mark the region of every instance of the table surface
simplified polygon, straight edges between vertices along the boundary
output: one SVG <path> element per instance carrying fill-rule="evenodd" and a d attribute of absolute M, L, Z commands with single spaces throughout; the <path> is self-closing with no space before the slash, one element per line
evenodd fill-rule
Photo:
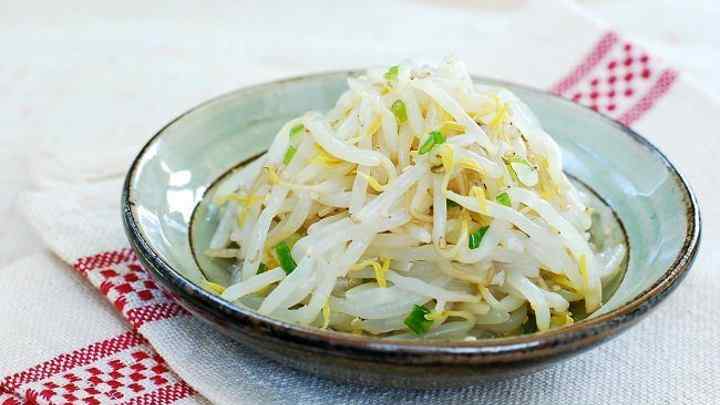
<path fill-rule="evenodd" d="M 6 197 L 0 200 L 0 214 L 6 223 L 0 229 L 0 266 L 45 249 L 43 244 L 19 214 L 17 198 L 21 192 L 80 177 L 92 181 L 121 174 L 110 168 L 123 167 L 129 137 L 140 143 L 172 116 L 201 100 L 247 83 L 219 60 L 218 55 L 249 51 L 217 32 L 210 49 L 187 38 L 180 46 L 175 43 L 181 35 L 176 28 L 185 23 L 192 29 L 213 29 L 213 18 L 222 19 L 222 8 L 207 6 L 197 10 L 184 1 L 173 2 L 171 6 L 130 2 L 114 4 L 85 1 L 72 2 L 8 1 L 0 3 L 0 47 L 3 51 L 0 74 L 0 184 Z M 720 94 L 720 74 L 713 64 L 720 59 L 720 3 L 712 1 L 606 0 L 577 0 L 576 4 L 590 14 L 605 21 L 691 75 L 710 93 Z M 264 81 L 294 70 L 283 60 L 282 68 L 242 73 L 252 81 Z M 460 7 L 483 5 L 501 8 L 508 4 L 497 0 L 442 0 Z M 186 64 L 179 53 L 189 48 L 193 50 L 197 59 L 208 63 Z M 234 33 L 267 29 L 261 22 L 251 27 L 237 27 Z M 172 97 L 166 97 L 158 104 L 152 95 L 165 93 L 173 88 Z M 186 77 L 215 77 L 211 80 L 188 83 Z M 50 150 L 68 155 L 58 163 Z M 89 159 L 83 153 L 102 154 Z M 169 59 L 176 63 L 171 68 L 164 62 Z M 163 68 L 154 68 L 156 62 L 163 62 Z M 132 89 L 122 83 L 135 83 Z"/>

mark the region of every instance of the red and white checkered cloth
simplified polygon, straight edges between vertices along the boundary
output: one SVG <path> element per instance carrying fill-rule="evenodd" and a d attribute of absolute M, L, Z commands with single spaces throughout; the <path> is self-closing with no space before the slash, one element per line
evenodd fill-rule
<path fill-rule="evenodd" d="M 718 277 L 707 271 L 712 258 L 702 254 L 686 282 L 661 310 L 634 330 L 599 349 L 545 371 L 519 379 L 463 389 L 423 393 L 336 384 L 264 361 L 190 316 L 151 280 L 123 239 L 118 204 L 120 183 L 119 179 L 89 184 L 68 185 L 27 194 L 22 200 L 29 221 L 54 253 L 74 268 L 74 274 L 53 258 L 35 255 L 0 272 L 0 295 L 13 296 L 2 304 L 2 310 L 10 310 L 2 320 L 0 335 L 0 404 L 42 403 L 116 403 L 139 404 L 198 403 L 318 403 L 421 402 L 544 403 L 572 402 L 591 403 L 709 403 L 720 394 L 720 384 L 715 377 L 720 358 L 717 353 L 720 318 L 708 309 L 719 305 L 718 294 L 707 287 L 720 288 Z M 690 136 L 701 137 L 711 119 L 720 113 L 720 105 L 684 81 L 682 76 L 637 44 L 580 16 L 563 4 L 531 2 L 504 15 L 473 15 L 476 24 L 501 18 L 510 26 L 519 27 L 510 35 L 504 31 L 485 37 L 476 37 L 455 52 L 477 74 L 511 79 L 542 87 L 586 105 L 640 131 L 661 146 L 678 163 L 702 198 L 717 198 L 717 176 L 707 179 L 713 151 L 720 146 L 716 136 L 699 138 L 702 149 L 682 141 Z M 374 17 L 381 21 L 392 19 L 392 12 Z M 385 57 L 367 50 L 370 59 Z M 104 296 L 111 306 L 102 303 L 98 296 Z M 512 52 L 516 57 L 497 57 Z"/>

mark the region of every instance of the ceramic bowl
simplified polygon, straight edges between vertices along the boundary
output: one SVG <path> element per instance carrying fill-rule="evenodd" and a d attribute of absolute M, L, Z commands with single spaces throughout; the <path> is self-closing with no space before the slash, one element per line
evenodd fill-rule
<path fill-rule="evenodd" d="M 477 78 L 480 83 L 504 86 L 515 93 L 533 109 L 545 128 L 561 146 L 566 171 L 599 193 L 623 221 L 630 247 L 628 269 L 618 289 L 595 314 L 572 325 L 543 333 L 471 342 L 428 342 L 388 340 L 344 334 L 293 325 L 238 308 L 194 285 L 202 276 L 192 254 L 188 229 L 193 211 L 213 182 L 234 167 L 266 149 L 282 123 L 309 110 L 328 110 L 346 87 L 345 80 L 352 72 L 334 72 L 283 80 L 238 90 L 201 104 L 167 124 L 145 145 L 128 172 L 122 198 L 122 216 L 129 240 L 148 271 L 193 314 L 238 342 L 283 364 L 339 380 L 395 386 L 423 388 L 461 386 L 534 371 L 603 343 L 640 321 L 677 286 L 689 270 L 698 249 L 701 227 L 697 202 L 683 177 L 660 151 L 637 133 L 595 112 L 548 93 L 518 85 Z"/>

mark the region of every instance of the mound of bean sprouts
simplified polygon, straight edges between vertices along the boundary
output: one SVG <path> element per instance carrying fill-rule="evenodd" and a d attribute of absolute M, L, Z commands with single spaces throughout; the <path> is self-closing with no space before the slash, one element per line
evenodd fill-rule
<path fill-rule="evenodd" d="M 598 247 L 590 239 L 592 217 L 612 215 L 608 208 L 588 206 L 587 198 L 564 175 L 559 147 L 540 125 L 528 107 L 507 89 L 475 85 L 462 62 L 450 59 L 434 67 L 410 63 L 368 70 L 363 76 L 348 78 L 349 90 L 342 94 L 333 109 L 326 113 L 309 112 L 281 127 L 268 152 L 230 177 L 231 192 L 214 196 L 221 218 L 206 254 L 221 261 L 229 259 L 230 285 L 224 286 L 208 281 L 203 285 L 227 300 L 283 321 L 352 333 L 397 338 L 474 339 L 541 331 L 573 323 L 572 304 L 589 314 L 601 306 L 603 283 L 619 271 L 627 250 L 621 240 L 611 240 Z"/>

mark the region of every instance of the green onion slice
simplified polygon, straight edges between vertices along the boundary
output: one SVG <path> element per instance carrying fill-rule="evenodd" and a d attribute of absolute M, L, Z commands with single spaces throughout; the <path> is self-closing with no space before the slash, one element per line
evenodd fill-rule
<path fill-rule="evenodd" d="M 484 236 L 489 228 L 489 226 L 485 226 L 480 228 L 471 234 L 470 235 L 468 241 L 468 245 L 469 249 L 475 249 L 479 247 L 482 240 Z"/>
<path fill-rule="evenodd" d="M 297 151 L 297 148 L 291 145 L 290 145 L 287 150 L 283 158 L 283 162 L 285 165 L 289 164 L 292 160 L 294 156 Z"/>
<path fill-rule="evenodd" d="M 425 142 L 420 147 L 418 152 L 422 155 L 427 153 L 431 150 L 434 145 L 434 141 L 432 136 L 429 136 Z"/>
<path fill-rule="evenodd" d="M 511 199 L 509 195 L 505 192 L 502 193 L 496 196 L 496 201 L 499 203 L 508 207 L 511 207 Z"/>
<path fill-rule="evenodd" d="M 293 140 L 298 137 L 298 136 L 304 132 L 305 128 L 303 124 L 299 124 L 291 128 L 290 133 L 290 139 Z"/>
<path fill-rule="evenodd" d="M 446 139 L 442 133 L 438 131 L 432 131 L 429 135 L 427 139 L 423 144 L 418 151 L 420 155 L 428 153 L 435 145 L 439 145 L 444 143 Z"/>
<path fill-rule="evenodd" d="M 407 121 L 407 113 L 405 103 L 401 100 L 396 100 L 391 106 L 391 110 L 395 116 L 399 123 L 403 123 Z"/>
<path fill-rule="evenodd" d="M 384 74 L 384 78 L 389 81 L 391 81 L 396 80 L 399 73 L 399 66 L 395 65 L 395 66 L 390 67 L 386 73 Z"/>
<path fill-rule="evenodd" d="M 404 323 L 407 327 L 417 335 L 423 335 L 429 331 L 434 321 L 426 319 L 426 315 L 430 314 L 429 310 L 423 307 L 415 304 L 413 309 L 407 317 L 405 318 Z"/>
<path fill-rule="evenodd" d="M 288 274 L 289 274 L 296 269 L 297 265 L 291 255 L 289 245 L 284 241 L 275 246 L 275 250 L 277 257 L 282 269 Z"/>

